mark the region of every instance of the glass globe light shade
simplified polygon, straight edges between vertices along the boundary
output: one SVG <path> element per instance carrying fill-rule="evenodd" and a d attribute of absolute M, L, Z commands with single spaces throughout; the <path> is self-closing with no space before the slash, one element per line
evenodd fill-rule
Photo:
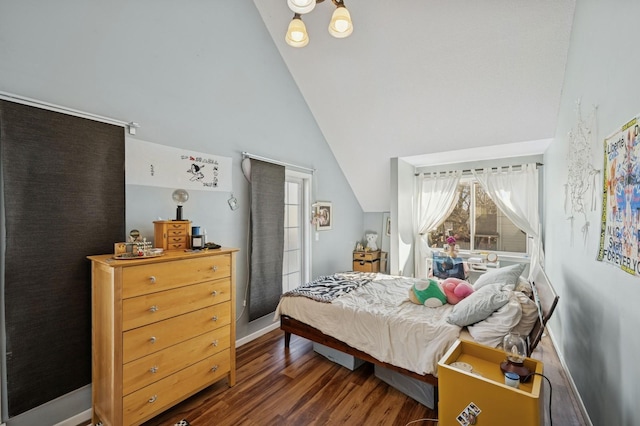
<path fill-rule="evenodd" d="M 172 198 L 178 205 L 182 205 L 189 199 L 189 195 L 187 191 L 183 189 L 176 189 L 172 194 Z"/>
<path fill-rule="evenodd" d="M 309 40 L 305 24 L 300 18 L 295 18 L 290 22 L 285 38 L 287 44 L 293 47 L 303 47 L 308 44 Z"/>
<path fill-rule="evenodd" d="M 334 37 L 339 38 L 343 38 L 347 37 L 352 34 L 353 30 L 353 24 L 350 15 L 349 11 L 344 7 L 338 7 L 333 13 L 328 29 L 329 33 Z"/>
<path fill-rule="evenodd" d="M 183 220 L 182 213 L 182 208 L 184 203 L 189 199 L 189 195 L 187 191 L 183 189 L 176 189 L 172 194 L 172 199 L 177 203 L 176 216 L 176 220 L 180 221 Z"/>
<path fill-rule="evenodd" d="M 522 364 L 526 356 L 526 344 L 525 340 L 521 337 L 519 333 L 508 333 L 503 339 L 503 349 L 507 357 L 508 361 L 518 364 Z"/>

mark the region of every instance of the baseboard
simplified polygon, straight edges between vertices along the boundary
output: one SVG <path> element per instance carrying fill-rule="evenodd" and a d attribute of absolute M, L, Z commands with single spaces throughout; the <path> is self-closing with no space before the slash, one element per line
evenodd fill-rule
<path fill-rule="evenodd" d="M 10 418 L 6 420 L 6 426 L 29 426 L 46 424 L 57 426 L 76 426 L 90 423 L 92 414 L 91 407 L 91 385 L 85 385 L 85 386 L 32 409 L 26 412 Z M 47 423 L 43 423 L 43 419 L 47 419 Z"/>
<path fill-rule="evenodd" d="M 269 332 L 279 328 L 281 323 L 277 322 L 254 332 L 240 339 L 236 340 L 236 347 L 239 347 L 256 339 Z"/>
<path fill-rule="evenodd" d="M 70 418 L 56 424 L 53 426 L 73 426 L 84 425 L 82 424 L 88 425 L 91 423 L 92 415 L 92 409 L 88 409 L 83 412 L 76 415 Z"/>
<path fill-rule="evenodd" d="M 569 384 L 573 391 L 579 405 L 579 408 L 582 413 L 583 418 L 589 423 L 584 426 L 593 426 L 582 399 L 580 394 L 571 375 L 562 353 L 558 348 L 559 347 L 549 327 L 547 327 L 545 332 L 549 337 L 559 359 L 562 368 L 567 378 L 568 378 Z"/>

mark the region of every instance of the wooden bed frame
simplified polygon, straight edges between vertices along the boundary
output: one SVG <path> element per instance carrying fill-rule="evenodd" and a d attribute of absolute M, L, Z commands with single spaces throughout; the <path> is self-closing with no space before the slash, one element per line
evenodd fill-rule
<path fill-rule="evenodd" d="M 289 348 L 291 335 L 294 334 L 372 363 L 401 373 L 405 375 L 430 384 L 437 388 L 437 378 L 432 375 L 423 375 L 379 360 L 368 354 L 350 346 L 346 343 L 328 335 L 309 325 L 286 315 L 280 315 L 281 328 L 285 334 L 285 348 Z M 527 338 L 528 352 L 529 357 L 539 343 L 543 335 L 545 326 L 554 311 L 559 299 L 546 274 L 541 268 L 537 268 L 531 281 L 533 292 L 532 299 L 537 302 L 539 317 Z"/>

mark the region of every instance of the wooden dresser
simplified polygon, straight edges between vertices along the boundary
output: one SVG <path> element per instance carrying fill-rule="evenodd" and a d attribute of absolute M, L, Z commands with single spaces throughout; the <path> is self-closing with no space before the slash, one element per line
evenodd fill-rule
<path fill-rule="evenodd" d="M 138 425 L 226 376 L 229 386 L 235 385 L 235 266 L 237 248 L 222 248 L 199 252 L 170 251 L 159 257 L 127 260 L 115 260 L 112 255 L 88 256 L 92 263 L 92 388 L 93 424 L 101 423 L 106 426 Z"/>
<path fill-rule="evenodd" d="M 180 221 L 176 220 L 170 220 L 166 221 L 154 221 L 154 246 L 166 250 L 180 250 L 189 249 L 191 244 L 190 235 L 190 227 L 191 221 L 185 220 Z"/>

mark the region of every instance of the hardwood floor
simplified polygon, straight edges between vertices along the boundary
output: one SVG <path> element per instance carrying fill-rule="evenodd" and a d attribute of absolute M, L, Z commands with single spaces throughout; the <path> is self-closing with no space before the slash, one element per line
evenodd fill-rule
<path fill-rule="evenodd" d="M 224 380 L 206 389 L 148 422 L 143 426 L 170 426 L 184 418 L 193 426 L 256 425 L 394 425 L 403 426 L 419 419 L 436 419 L 437 413 L 417 402 L 375 377 L 372 364 L 366 364 L 352 372 L 314 352 L 311 342 L 296 336 L 292 337 L 289 350 L 285 350 L 283 332 L 275 330 L 237 349 L 237 384 L 230 389 Z M 553 424 L 563 426 L 586 425 L 549 339 L 545 337 L 532 356 L 543 361 L 545 375 L 551 380 L 553 387 L 552 398 Z M 549 392 L 545 381 L 545 425 L 550 424 L 547 414 Z M 417 425 L 438 425 L 435 420 L 426 420 L 411 423 Z"/>

